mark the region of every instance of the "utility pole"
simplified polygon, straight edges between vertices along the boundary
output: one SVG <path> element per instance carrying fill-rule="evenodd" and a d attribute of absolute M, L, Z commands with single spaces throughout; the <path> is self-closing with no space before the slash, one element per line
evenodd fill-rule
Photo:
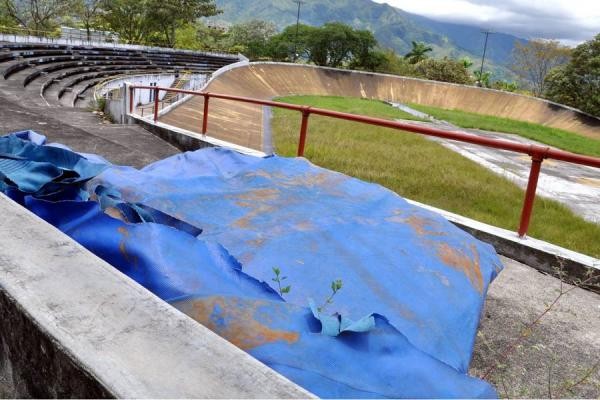
<path fill-rule="evenodd" d="M 488 38 L 490 34 L 494 34 L 496 32 L 491 31 L 490 29 L 481 32 L 485 34 L 485 37 L 484 48 L 481 63 L 479 79 L 479 83 L 478 86 L 482 87 L 482 77 L 485 57 L 487 48 Z"/>
<path fill-rule="evenodd" d="M 300 0 L 291 0 L 298 5 L 297 10 L 297 16 L 296 31 L 295 36 L 294 47 L 293 62 L 295 63 L 297 59 L 297 49 L 299 30 L 300 9 L 300 8 L 304 1 Z"/>

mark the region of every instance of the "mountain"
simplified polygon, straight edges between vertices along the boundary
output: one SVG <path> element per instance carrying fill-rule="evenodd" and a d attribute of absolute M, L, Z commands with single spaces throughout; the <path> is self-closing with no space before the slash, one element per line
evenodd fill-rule
<path fill-rule="evenodd" d="M 381 4 L 368 0 L 304 0 L 301 9 L 301 23 L 318 26 L 328 22 L 337 21 L 345 23 L 359 29 L 370 29 L 382 46 L 391 48 L 400 54 L 406 54 L 411 48 L 411 40 L 424 42 L 434 47 L 433 56 L 438 57 L 448 56 L 454 58 L 470 57 L 475 66 L 479 65 L 483 48 L 484 38 L 480 28 L 436 21 L 420 16 L 412 14 L 386 4 Z M 216 0 L 216 4 L 224 13 L 210 19 L 215 22 L 238 23 L 254 19 L 258 19 L 272 22 L 280 29 L 296 22 L 297 3 L 292 0 Z M 486 56 L 486 69 L 492 70 L 495 80 L 513 76 L 506 66 L 510 63 L 510 54 L 516 41 L 526 41 L 508 34 L 496 33 L 490 36 Z"/>

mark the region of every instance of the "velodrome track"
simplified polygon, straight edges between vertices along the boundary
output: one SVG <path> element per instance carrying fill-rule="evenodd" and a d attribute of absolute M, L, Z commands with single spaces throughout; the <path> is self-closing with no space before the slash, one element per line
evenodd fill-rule
<path fill-rule="evenodd" d="M 532 97 L 494 90 L 390 75 L 351 71 L 296 64 L 272 63 L 252 63 L 234 67 L 215 76 L 205 87 L 205 91 L 264 99 L 290 95 L 329 95 L 359 97 L 406 103 L 415 103 L 450 109 L 456 109 L 535 123 L 572 131 L 590 137 L 600 139 L 600 120 L 568 107 Z M 208 133 L 214 137 L 259 150 L 270 146 L 264 132 L 266 127 L 264 111 L 261 106 L 211 99 L 210 104 Z M 161 117 L 159 121 L 198 133 L 202 124 L 203 98 L 197 96 Z"/>

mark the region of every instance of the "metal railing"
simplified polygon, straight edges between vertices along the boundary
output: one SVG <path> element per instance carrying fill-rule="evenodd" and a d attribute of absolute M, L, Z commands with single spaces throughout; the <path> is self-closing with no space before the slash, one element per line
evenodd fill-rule
<path fill-rule="evenodd" d="M 201 131 L 204 136 L 207 132 L 209 113 L 209 100 L 213 98 L 280 108 L 301 112 L 301 122 L 297 152 L 297 156 L 304 156 L 308 127 L 308 121 L 311 114 L 395 129 L 418 134 L 459 141 L 504 150 L 525 154 L 531 156 L 531 165 L 518 231 L 519 237 L 524 237 L 527 233 L 532 213 L 541 166 L 544 159 L 552 159 L 591 167 L 600 168 L 600 158 L 582 155 L 538 145 L 521 143 L 503 139 L 489 138 L 463 132 L 454 132 L 436 128 L 410 124 L 406 123 L 312 107 L 252 98 L 215 93 L 149 86 L 131 85 L 129 89 L 129 113 L 133 114 L 133 105 L 134 93 L 135 89 L 154 90 L 154 122 L 158 122 L 158 97 L 160 91 L 175 92 L 204 97 L 204 103 L 202 127 Z"/>

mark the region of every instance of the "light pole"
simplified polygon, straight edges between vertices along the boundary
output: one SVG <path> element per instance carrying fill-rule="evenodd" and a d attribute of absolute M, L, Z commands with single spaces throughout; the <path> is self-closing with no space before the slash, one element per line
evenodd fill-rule
<path fill-rule="evenodd" d="M 482 86 L 482 82 L 484 62 L 485 58 L 488 40 L 488 36 L 491 34 L 495 33 L 488 29 L 489 30 L 482 31 L 485 35 L 484 49 L 483 52 L 481 63 L 479 79 L 479 84 L 480 88 Z"/>
<path fill-rule="evenodd" d="M 296 31 L 295 36 L 294 47 L 293 62 L 295 63 L 297 59 L 297 45 L 298 43 L 299 27 L 300 11 L 301 5 L 305 2 L 301 0 L 291 0 L 296 3 L 297 3 L 297 16 Z"/>

